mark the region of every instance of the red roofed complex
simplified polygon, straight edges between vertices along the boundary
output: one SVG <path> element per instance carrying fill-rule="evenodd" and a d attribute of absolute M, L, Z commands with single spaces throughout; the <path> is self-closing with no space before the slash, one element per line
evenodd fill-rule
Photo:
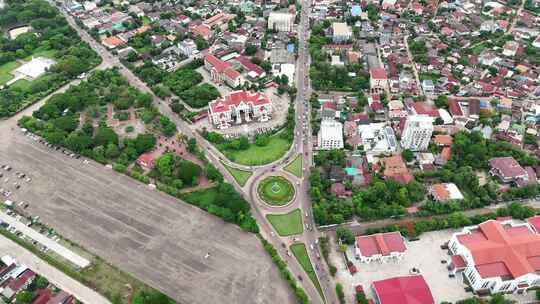
<path fill-rule="evenodd" d="M 209 54 L 204 57 L 204 65 L 206 70 L 210 72 L 212 80 L 216 83 L 221 83 L 225 82 L 230 86 L 234 88 L 238 86 L 242 85 L 242 81 L 240 73 L 233 68 L 232 65 L 227 62 L 223 61 L 219 59 L 213 55 Z"/>
<path fill-rule="evenodd" d="M 422 275 L 414 275 L 410 276 L 404 276 L 387 279 L 373 282 L 372 285 L 378 304 L 433 304 L 434 302 L 433 296 L 430 289 Z"/>
<path fill-rule="evenodd" d="M 490 175 L 499 177 L 504 183 L 515 183 L 519 187 L 521 187 L 536 183 L 536 175 L 532 167 L 528 167 L 524 168 L 512 157 L 497 157 L 489 160 L 489 165 L 491 166 Z"/>
<path fill-rule="evenodd" d="M 221 129 L 229 127 L 232 122 L 239 124 L 243 122 L 242 117 L 246 123 L 256 119 L 261 122 L 267 121 L 271 119 L 272 107 L 271 102 L 267 95 L 259 92 L 254 93 L 246 91 L 236 91 L 217 99 L 209 103 L 208 112 L 210 121 L 219 128 Z"/>
<path fill-rule="evenodd" d="M 388 80 L 385 69 L 383 68 L 374 68 L 370 69 L 370 83 L 371 89 L 380 89 L 387 90 L 388 88 Z"/>
<path fill-rule="evenodd" d="M 507 293 L 522 292 L 529 288 L 540 286 L 540 237 L 529 223 L 514 223 L 511 219 L 506 221 L 489 220 L 478 225 L 464 228 L 462 232 L 454 234 L 449 242 L 449 249 L 453 255 L 460 256 L 463 261 L 459 269 L 456 264 L 455 268 L 462 270 L 470 285 L 476 291 L 499 293 Z"/>
<path fill-rule="evenodd" d="M 401 235 L 399 232 L 391 232 L 387 233 L 382 233 L 365 236 L 357 236 L 355 244 L 356 257 L 362 262 L 369 263 L 373 261 L 382 261 L 386 262 L 393 259 L 396 260 L 400 260 L 406 250 L 405 244 Z"/>
<path fill-rule="evenodd" d="M 140 155 L 137 160 L 137 164 L 138 164 L 142 167 L 148 169 L 153 169 L 155 165 L 155 157 L 150 153 L 146 153 L 141 155 Z"/>

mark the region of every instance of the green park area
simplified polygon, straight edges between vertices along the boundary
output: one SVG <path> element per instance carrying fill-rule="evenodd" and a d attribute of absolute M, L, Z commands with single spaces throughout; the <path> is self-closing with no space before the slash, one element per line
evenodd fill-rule
<path fill-rule="evenodd" d="M 323 292 L 317 277 L 314 269 L 309 258 L 308 253 L 306 247 L 303 243 L 297 243 L 290 246 L 291 251 L 311 280 L 315 286 L 320 295 L 324 298 Z"/>
<path fill-rule="evenodd" d="M 290 146 L 290 142 L 286 139 L 283 138 L 278 135 L 269 137 L 269 142 L 263 146 L 259 146 L 255 144 L 250 144 L 248 148 L 244 150 L 237 150 L 227 149 L 223 151 L 226 157 L 232 161 L 239 164 L 251 166 L 264 165 L 277 160 L 283 156 L 288 150 Z"/>
<path fill-rule="evenodd" d="M 260 182 L 257 188 L 257 191 L 261 199 L 268 204 L 274 206 L 281 206 L 285 205 L 291 201 L 294 197 L 295 193 L 294 186 L 286 178 L 279 176 L 272 176 L 264 179 Z"/>
<path fill-rule="evenodd" d="M 300 209 L 296 209 L 291 212 L 286 214 L 270 214 L 266 215 L 267 220 L 268 220 L 280 236 L 289 236 L 303 233 L 303 227 Z"/>
<path fill-rule="evenodd" d="M 298 154 L 293 161 L 286 166 L 285 165 L 284 170 L 291 173 L 300 178 L 301 178 L 303 174 L 302 171 L 303 158 L 302 154 Z"/>
<path fill-rule="evenodd" d="M 222 163 L 223 165 L 231 175 L 232 175 L 239 185 L 243 187 L 251 176 L 253 172 L 242 170 L 241 170 L 225 165 L 227 164 Z"/>
<path fill-rule="evenodd" d="M 16 61 L 12 61 L 4 64 L 0 65 L 0 85 L 4 85 L 7 82 L 13 78 L 13 76 L 9 73 L 13 70 L 19 66 L 20 66 L 20 63 Z"/>

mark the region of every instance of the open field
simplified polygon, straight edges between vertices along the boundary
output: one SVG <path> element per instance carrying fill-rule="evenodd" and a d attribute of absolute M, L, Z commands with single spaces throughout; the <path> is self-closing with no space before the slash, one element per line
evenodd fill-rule
<path fill-rule="evenodd" d="M 295 209 L 289 213 L 280 215 L 281 214 L 270 214 L 266 215 L 268 220 L 280 236 L 288 236 L 292 235 L 301 234 L 303 231 L 302 217 L 300 209 Z"/>
<path fill-rule="evenodd" d="M 234 178 L 238 183 L 239 185 L 243 187 L 251 176 L 252 172 L 236 169 L 226 165 L 223 163 L 224 166 Z"/>
<path fill-rule="evenodd" d="M 16 202 L 24 200 L 30 204 L 27 211 L 33 215 L 39 215 L 42 221 L 62 235 L 123 270 L 132 274 L 146 283 L 161 290 L 181 303 L 204 303 L 211 302 L 242 303 L 249 299 L 249 303 L 294 303 L 294 298 L 254 234 L 241 232 L 235 225 L 229 224 L 194 207 L 180 202 L 160 192 L 152 191 L 147 186 L 95 163 L 84 164 L 82 160 L 68 157 L 20 134 L 11 119 L 0 123 L 0 164 L 8 163 L 17 171 L 26 172 L 32 179 L 31 183 L 25 184 L 10 197 Z M 209 252 L 210 258 L 203 258 Z"/>
<path fill-rule="evenodd" d="M 251 166 L 267 164 L 277 160 L 287 152 L 291 144 L 290 142 L 282 138 L 278 135 L 273 135 L 270 139 L 269 143 L 265 146 L 258 146 L 252 143 L 249 148 L 245 150 L 228 150 L 224 151 L 225 156 L 232 161 L 239 164 Z"/>
<path fill-rule="evenodd" d="M 306 247 L 303 243 L 296 243 L 292 245 L 291 244 L 290 248 L 293 254 L 298 261 L 313 283 L 317 289 L 320 295 L 324 298 L 323 292 L 319 282 L 312 264 L 309 258 Z"/>
<path fill-rule="evenodd" d="M 302 154 L 298 154 L 293 161 L 286 166 L 285 165 L 284 170 L 298 177 L 298 178 L 302 178 L 303 174 L 302 170 L 303 156 Z"/>
<path fill-rule="evenodd" d="M 21 65 L 16 61 L 12 61 L 7 63 L 0 65 L 0 85 L 4 84 L 13 78 L 13 76 L 9 73 L 14 69 Z"/>

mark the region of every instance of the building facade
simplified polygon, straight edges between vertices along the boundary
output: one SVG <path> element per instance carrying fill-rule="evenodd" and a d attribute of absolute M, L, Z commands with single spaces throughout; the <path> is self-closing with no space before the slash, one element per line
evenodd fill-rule
<path fill-rule="evenodd" d="M 219 129 L 223 129 L 227 128 L 232 124 L 240 124 L 244 122 L 250 122 L 254 120 L 261 122 L 267 121 L 271 119 L 272 107 L 271 102 L 267 95 L 259 92 L 254 93 L 246 91 L 236 91 L 210 102 L 208 109 L 208 116 L 211 123 Z"/>
<path fill-rule="evenodd" d="M 295 16 L 293 14 L 285 12 L 272 12 L 269 14 L 268 21 L 268 29 L 274 30 L 282 32 L 290 32 L 293 30 L 294 20 Z"/>
<path fill-rule="evenodd" d="M 463 273 L 474 291 L 480 293 L 522 293 L 531 287 L 540 287 L 540 237 L 529 223 L 517 223 L 510 219 L 505 221 L 490 220 L 475 226 L 466 227 L 460 232 L 453 235 L 448 244 L 453 260 L 449 266 L 453 273 Z"/>
<path fill-rule="evenodd" d="M 212 81 L 218 84 L 225 83 L 233 88 L 243 85 L 243 81 L 240 73 L 234 69 L 230 63 L 223 61 L 219 59 L 213 55 L 206 55 L 204 58 L 204 66 L 206 70 L 210 72 L 210 74 Z"/>
<path fill-rule="evenodd" d="M 323 120 L 318 134 L 318 145 L 319 149 L 323 150 L 327 150 L 342 149 L 344 145 L 343 140 L 343 127 L 341 123 L 337 121 L 327 120 Z"/>
<path fill-rule="evenodd" d="M 420 115 L 413 115 L 407 117 L 401 139 L 401 144 L 402 148 L 411 150 L 412 151 L 423 151 L 428 148 L 431 137 L 433 130 L 433 118 L 428 116 Z"/>

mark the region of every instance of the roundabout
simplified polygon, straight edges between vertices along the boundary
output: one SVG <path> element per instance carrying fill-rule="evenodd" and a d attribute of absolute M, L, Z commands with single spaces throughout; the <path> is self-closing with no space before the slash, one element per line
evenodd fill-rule
<path fill-rule="evenodd" d="M 291 202 L 295 195 L 295 190 L 293 184 L 287 179 L 281 176 L 269 176 L 264 179 L 258 184 L 257 189 L 257 193 L 261 200 L 267 204 L 273 206 L 284 206 Z"/>

